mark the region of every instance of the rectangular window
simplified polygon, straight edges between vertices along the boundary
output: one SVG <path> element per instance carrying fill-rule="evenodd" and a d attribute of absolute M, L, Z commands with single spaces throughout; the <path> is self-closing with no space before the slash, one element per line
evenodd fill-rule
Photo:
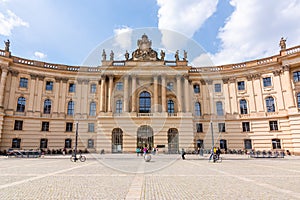
<path fill-rule="evenodd" d="M 240 81 L 236 84 L 238 84 L 238 90 L 241 91 L 245 90 L 245 82 L 244 81 Z"/>
<path fill-rule="evenodd" d="M 272 86 L 272 84 L 271 77 L 265 77 L 267 78 L 263 78 L 263 85 L 264 87 L 268 87 Z"/>
<path fill-rule="evenodd" d="M 88 139 L 88 148 L 94 148 L 94 140 L 92 139 Z"/>
<path fill-rule="evenodd" d="M 168 82 L 167 85 L 167 89 L 168 91 L 172 91 L 173 89 L 173 83 L 172 82 Z"/>
<path fill-rule="evenodd" d="M 88 123 L 88 132 L 94 132 L 95 131 L 94 128 L 94 126 L 95 128 L 94 123 Z"/>
<path fill-rule="evenodd" d="M 49 148 L 47 147 L 48 139 L 42 138 L 40 141 L 40 146 L 41 150 L 43 148 Z"/>
<path fill-rule="evenodd" d="M 270 132 L 271 131 L 277 131 L 278 129 L 278 122 L 276 121 L 269 121 Z"/>
<path fill-rule="evenodd" d="M 53 82 L 51 81 L 46 81 L 46 90 L 48 91 L 52 91 L 53 89 Z"/>
<path fill-rule="evenodd" d="M 42 122 L 42 131 L 49 131 L 49 122 Z"/>
<path fill-rule="evenodd" d="M 293 76 L 294 82 L 299 82 L 300 80 L 300 71 L 296 71 L 298 72 L 293 72 Z"/>
<path fill-rule="evenodd" d="M 69 86 L 69 92 L 75 92 L 76 88 L 76 84 L 72 83 L 70 83 Z"/>
<path fill-rule="evenodd" d="M 14 129 L 15 130 L 23 130 L 23 121 L 19 120 L 15 120 Z"/>
<path fill-rule="evenodd" d="M 196 127 L 197 133 L 202 133 L 203 131 L 203 127 L 202 123 L 196 123 Z"/>
<path fill-rule="evenodd" d="M 72 139 L 65 139 L 65 148 L 72 148 Z"/>
<path fill-rule="evenodd" d="M 273 149 L 281 149 L 281 146 L 280 139 L 272 139 L 272 145 Z"/>
<path fill-rule="evenodd" d="M 215 92 L 221 92 L 221 84 L 215 84 Z"/>
<path fill-rule="evenodd" d="M 225 127 L 225 123 L 218 123 L 218 128 L 219 132 L 226 132 Z"/>
<path fill-rule="evenodd" d="M 116 84 L 116 88 L 118 91 L 122 91 L 123 89 L 123 82 L 117 82 Z"/>
<path fill-rule="evenodd" d="M 72 132 L 73 130 L 73 123 L 67 122 L 66 125 L 66 132 Z"/>
<path fill-rule="evenodd" d="M 248 122 L 242 122 L 243 133 L 244 132 L 250 132 L 250 123 Z"/>
<path fill-rule="evenodd" d="M 200 92 L 200 86 L 198 84 L 194 84 L 196 85 L 193 85 L 194 91 L 195 94 L 199 94 Z"/>
<path fill-rule="evenodd" d="M 20 138 L 13 138 L 12 141 L 12 148 L 20 148 L 21 140 Z"/>
<path fill-rule="evenodd" d="M 252 149 L 252 144 L 251 139 L 245 139 L 244 142 L 244 148 L 247 149 Z"/>
<path fill-rule="evenodd" d="M 27 88 L 28 86 L 28 79 L 26 78 L 20 78 L 20 82 L 19 87 L 23 88 Z"/>
<path fill-rule="evenodd" d="M 90 87 L 90 93 L 96 93 L 96 84 L 91 84 Z"/>

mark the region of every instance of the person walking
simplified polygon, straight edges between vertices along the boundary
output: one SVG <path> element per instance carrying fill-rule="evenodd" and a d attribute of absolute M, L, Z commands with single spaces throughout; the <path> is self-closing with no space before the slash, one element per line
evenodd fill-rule
<path fill-rule="evenodd" d="M 184 149 L 182 147 L 181 155 L 183 160 L 185 160 L 185 155 L 186 153 Z"/>
<path fill-rule="evenodd" d="M 139 156 L 141 150 L 138 146 L 136 149 L 137 156 Z"/>

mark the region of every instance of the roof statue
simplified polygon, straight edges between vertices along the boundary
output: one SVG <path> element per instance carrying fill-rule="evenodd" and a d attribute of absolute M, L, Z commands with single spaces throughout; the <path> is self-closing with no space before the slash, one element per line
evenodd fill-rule
<path fill-rule="evenodd" d="M 286 48 L 286 38 L 285 40 L 282 36 L 279 44 L 279 45 L 281 48 L 281 50 L 285 50 Z"/>
<path fill-rule="evenodd" d="M 126 49 L 125 57 L 126 61 L 129 60 L 129 54 L 127 50 Z"/>
<path fill-rule="evenodd" d="M 178 61 L 179 61 L 179 50 L 177 50 L 175 54 L 175 60 Z"/>
<path fill-rule="evenodd" d="M 132 54 L 132 59 L 130 60 L 150 61 L 148 60 L 152 61 L 159 60 L 157 56 L 157 52 L 155 51 L 151 48 L 152 42 L 153 41 L 149 40 L 147 35 L 145 34 L 143 34 L 141 40 L 140 38 L 137 42 L 138 49 L 135 50 Z"/>
<path fill-rule="evenodd" d="M 110 57 L 110 61 L 113 61 L 114 59 L 114 53 L 111 49 Z"/>
<path fill-rule="evenodd" d="M 184 50 L 184 56 L 183 60 L 186 61 L 187 59 L 187 51 Z"/>
<path fill-rule="evenodd" d="M 105 61 L 106 59 L 106 53 L 104 49 L 103 48 L 102 56 L 102 60 Z"/>
<path fill-rule="evenodd" d="M 10 41 L 8 40 L 3 42 L 5 43 L 5 51 L 8 52 L 9 52 L 10 45 Z"/>

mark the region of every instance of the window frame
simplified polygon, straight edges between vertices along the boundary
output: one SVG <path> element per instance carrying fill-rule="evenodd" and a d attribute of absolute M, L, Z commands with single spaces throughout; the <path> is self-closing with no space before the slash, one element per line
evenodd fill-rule
<path fill-rule="evenodd" d="M 279 130 L 278 121 L 276 120 L 272 121 L 269 121 L 269 125 L 270 131 L 278 131 Z"/>
<path fill-rule="evenodd" d="M 221 83 L 215 83 L 214 85 L 214 89 L 215 93 L 219 93 L 222 92 Z"/>
<path fill-rule="evenodd" d="M 26 98 L 24 97 L 19 97 L 17 103 L 16 113 L 17 112 L 25 112 L 26 104 Z"/>
<path fill-rule="evenodd" d="M 96 102 L 93 101 L 91 102 L 90 103 L 89 116 L 96 116 L 97 109 L 96 106 Z"/>
<path fill-rule="evenodd" d="M 222 122 L 218 123 L 218 132 L 221 133 L 225 133 L 226 131 L 226 127 L 225 122 Z"/>
<path fill-rule="evenodd" d="M 48 132 L 50 127 L 50 123 L 47 121 L 42 121 L 42 124 L 41 131 L 47 131 Z"/>
<path fill-rule="evenodd" d="M 53 91 L 53 81 L 46 81 L 45 90 L 48 91 Z"/>
<path fill-rule="evenodd" d="M 194 84 L 193 87 L 194 94 L 200 94 L 200 85 L 198 84 Z"/>
<path fill-rule="evenodd" d="M 242 131 L 245 132 L 251 132 L 250 123 L 251 122 L 242 122 Z"/>
<path fill-rule="evenodd" d="M 69 93 L 75 93 L 76 91 L 76 84 L 74 83 L 69 83 L 69 91 L 68 89 Z"/>
<path fill-rule="evenodd" d="M 95 132 L 95 123 L 88 123 L 88 132 Z"/>
<path fill-rule="evenodd" d="M 201 116 L 201 106 L 200 101 L 199 103 L 198 101 L 194 103 L 194 108 L 195 116 Z"/>
<path fill-rule="evenodd" d="M 43 149 L 48 148 L 48 139 L 46 138 L 41 138 L 40 141 L 40 149 Z"/>
<path fill-rule="evenodd" d="M 238 91 L 245 91 L 245 81 L 238 81 L 237 83 Z"/>
<path fill-rule="evenodd" d="M 95 94 L 97 90 L 97 85 L 93 83 L 93 84 L 90 85 L 90 92 L 91 94 Z"/>
<path fill-rule="evenodd" d="M 28 78 L 22 77 L 20 78 L 19 87 L 22 88 L 28 88 Z"/>
<path fill-rule="evenodd" d="M 275 101 L 274 97 L 270 96 L 269 96 L 265 98 L 265 103 L 267 111 L 268 112 L 275 112 L 276 110 L 275 105 Z"/>
<path fill-rule="evenodd" d="M 201 123 L 196 123 L 196 132 L 199 133 L 203 133 L 203 124 Z"/>
<path fill-rule="evenodd" d="M 293 78 L 294 82 L 299 82 L 300 80 L 300 71 L 295 71 L 297 72 L 293 72 Z"/>
<path fill-rule="evenodd" d="M 263 86 L 264 88 L 271 87 L 272 87 L 272 78 L 270 77 L 264 77 L 263 80 Z"/>
<path fill-rule="evenodd" d="M 23 130 L 23 120 L 15 120 L 14 125 L 14 130 Z"/>
<path fill-rule="evenodd" d="M 21 138 L 14 138 L 12 139 L 12 143 L 11 147 L 14 149 L 20 149 L 21 147 Z"/>
<path fill-rule="evenodd" d="M 122 100 L 118 99 L 116 102 L 116 106 L 115 111 L 116 113 L 121 114 L 123 111 L 123 104 Z"/>
<path fill-rule="evenodd" d="M 124 86 L 123 82 L 120 81 L 116 83 L 116 90 L 119 91 L 123 91 L 124 90 Z"/>
<path fill-rule="evenodd" d="M 46 114 L 51 114 L 51 111 L 52 103 L 51 99 L 46 99 L 44 100 L 44 104 L 43 113 Z"/>
<path fill-rule="evenodd" d="M 240 114 L 248 114 L 248 104 L 246 99 L 240 99 L 239 103 L 240 105 Z M 242 103 L 243 101 L 243 105 Z"/>
<path fill-rule="evenodd" d="M 66 127 L 65 132 L 73 132 L 73 123 L 71 122 L 66 122 Z"/>

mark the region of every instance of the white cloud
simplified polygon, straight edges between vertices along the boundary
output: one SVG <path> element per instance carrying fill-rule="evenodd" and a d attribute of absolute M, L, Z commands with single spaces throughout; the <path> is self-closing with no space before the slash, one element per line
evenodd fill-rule
<path fill-rule="evenodd" d="M 211 57 L 216 65 L 238 62 L 242 62 L 248 60 L 270 56 L 279 53 L 279 41 L 282 36 L 288 38 L 287 43 L 287 47 L 300 44 L 300 27 L 299 23 L 300 13 L 300 0 L 287 0 L 283 1 L 265 0 L 264 1 L 258 0 L 231 0 L 230 3 L 235 9 L 231 16 L 227 20 L 224 26 L 219 31 L 218 37 L 221 41 L 220 51 Z"/>
<path fill-rule="evenodd" d="M 35 57 L 39 59 L 43 59 L 47 57 L 47 55 L 41 52 L 36 51 L 34 54 Z"/>
<path fill-rule="evenodd" d="M 115 36 L 115 41 L 114 46 L 120 46 L 122 50 L 131 49 L 131 39 L 132 29 L 128 27 L 124 26 L 125 27 L 119 28 L 114 30 Z"/>
<path fill-rule="evenodd" d="M 22 26 L 29 27 L 29 24 L 21 19 L 21 18 L 14 14 L 12 11 L 8 10 L 7 11 L 7 15 L 4 15 L 4 14 L 0 12 L 0 34 L 6 36 L 10 36 L 13 28 L 16 27 Z"/>

